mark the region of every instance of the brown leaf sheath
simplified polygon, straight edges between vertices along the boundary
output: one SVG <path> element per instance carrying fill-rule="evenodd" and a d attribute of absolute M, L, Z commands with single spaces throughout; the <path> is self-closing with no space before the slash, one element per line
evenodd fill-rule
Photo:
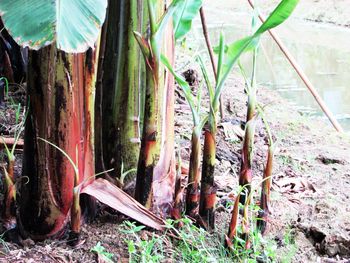
<path fill-rule="evenodd" d="M 214 135 L 209 131 L 205 131 L 205 137 L 203 158 L 202 173 L 200 203 L 200 214 L 209 229 L 214 229 L 215 223 L 215 214 L 214 212 L 216 200 L 216 187 L 214 183 L 214 176 L 216 147 Z"/>

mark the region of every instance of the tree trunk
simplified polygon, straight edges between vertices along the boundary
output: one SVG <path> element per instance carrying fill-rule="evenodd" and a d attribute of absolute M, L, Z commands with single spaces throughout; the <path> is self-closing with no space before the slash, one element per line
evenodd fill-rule
<path fill-rule="evenodd" d="M 30 51 L 27 86 L 27 104 L 30 108 L 25 128 L 25 143 L 23 159 L 23 168 L 22 175 L 29 180 L 23 179 L 19 193 L 19 223 L 22 234 L 28 234 L 33 239 L 38 240 L 57 235 L 63 232 L 68 221 L 73 199 L 73 189 L 76 184 L 94 175 L 94 158 L 93 135 L 95 74 L 96 68 L 95 57 L 97 52 L 90 50 L 82 54 L 69 55 L 57 49 L 52 45 L 37 51 Z M 74 169 L 67 159 L 56 148 L 38 139 L 43 138 L 54 144 L 67 153 L 78 167 L 78 178 L 75 178 Z"/>

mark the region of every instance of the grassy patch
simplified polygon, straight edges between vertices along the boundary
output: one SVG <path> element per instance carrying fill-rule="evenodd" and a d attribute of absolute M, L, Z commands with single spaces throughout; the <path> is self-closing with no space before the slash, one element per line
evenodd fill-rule
<path fill-rule="evenodd" d="M 129 256 L 129 262 L 163 262 L 166 260 L 171 260 L 171 262 L 266 262 L 275 262 L 277 259 L 282 262 L 290 262 L 296 251 L 296 247 L 291 237 L 291 231 L 287 231 L 284 237 L 283 243 L 284 251 L 278 253 L 278 246 L 276 241 L 271 239 L 267 239 L 255 230 L 251 233 L 252 249 L 244 250 L 245 241 L 238 238 L 235 240 L 234 247 L 231 251 L 227 250 L 224 245 L 224 235 L 219 233 L 224 233 L 221 229 L 214 233 L 210 233 L 194 225 L 190 219 L 185 218 L 177 221 L 168 220 L 165 232 L 160 234 L 146 231 L 143 226 L 138 226 L 134 223 L 128 222 L 124 222 L 121 231 L 128 235 L 124 240 L 128 248 Z M 178 226 L 182 223 L 182 227 Z"/>

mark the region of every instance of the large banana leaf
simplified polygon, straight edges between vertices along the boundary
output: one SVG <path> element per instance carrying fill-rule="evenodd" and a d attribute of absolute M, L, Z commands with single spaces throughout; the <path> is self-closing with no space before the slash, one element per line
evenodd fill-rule
<path fill-rule="evenodd" d="M 55 41 L 58 48 L 67 52 L 85 52 L 89 47 L 93 47 L 99 34 L 100 29 L 105 18 L 107 4 L 107 0 L 0 0 L 0 14 L 5 26 L 17 43 L 23 46 L 27 46 L 33 49 L 39 49 Z"/>
<path fill-rule="evenodd" d="M 218 81 L 213 104 L 214 108 L 218 107 L 219 98 L 225 81 L 229 73 L 239 58 L 244 52 L 248 50 L 252 50 L 253 46 L 258 44 L 258 40 L 261 35 L 265 32 L 279 25 L 285 21 L 292 13 L 299 1 L 300 0 L 282 0 L 272 13 L 269 16 L 265 22 L 257 29 L 253 35 L 246 37 L 235 42 L 225 47 L 221 45 L 221 49 L 224 49 L 225 54 L 224 58 L 222 62 L 218 61 L 223 64 L 217 67 L 222 68 L 218 74 Z"/>
<path fill-rule="evenodd" d="M 181 2 L 181 7 L 177 9 L 176 10 L 173 15 L 173 22 L 174 26 L 175 40 L 179 40 L 185 36 L 190 30 L 192 25 L 192 20 L 194 19 L 202 5 L 202 0 L 185 0 Z"/>

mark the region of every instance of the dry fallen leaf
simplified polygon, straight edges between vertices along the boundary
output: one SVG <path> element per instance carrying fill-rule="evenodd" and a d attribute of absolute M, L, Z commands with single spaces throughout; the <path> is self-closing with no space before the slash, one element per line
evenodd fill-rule
<path fill-rule="evenodd" d="M 90 184 L 83 188 L 81 192 L 90 195 L 94 197 L 101 202 L 105 204 L 131 218 L 145 225 L 153 228 L 157 230 L 163 230 L 163 227 L 165 224 L 164 220 L 149 211 L 142 205 L 133 198 L 116 186 L 112 184 L 108 181 L 104 179 L 100 178 L 95 180 Z"/>

